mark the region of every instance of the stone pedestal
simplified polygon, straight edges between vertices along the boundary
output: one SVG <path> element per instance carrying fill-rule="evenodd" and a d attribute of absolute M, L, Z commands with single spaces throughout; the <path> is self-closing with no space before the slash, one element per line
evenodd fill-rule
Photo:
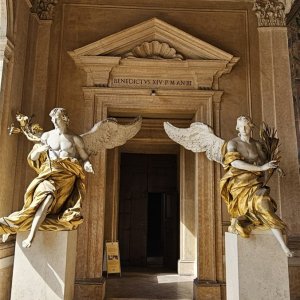
<path fill-rule="evenodd" d="M 248 240 L 235 234 L 225 233 L 226 270 L 227 296 L 227 300 L 250 300 L 254 299 L 275 300 L 286 300 L 290 299 L 289 286 L 288 260 L 271 231 L 257 231 L 252 234 Z"/>
<path fill-rule="evenodd" d="M 28 232 L 21 233 L 17 234 L 13 272 L 13 277 L 11 295 L 11 300 L 30 300 L 35 299 L 54 300 L 59 299 L 72 300 L 74 291 L 76 253 L 77 235 L 77 231 L 45 232 L 37 232 L 37 234 L 31 248 L 22 248 L 22 241 L 27 237 Z"/>

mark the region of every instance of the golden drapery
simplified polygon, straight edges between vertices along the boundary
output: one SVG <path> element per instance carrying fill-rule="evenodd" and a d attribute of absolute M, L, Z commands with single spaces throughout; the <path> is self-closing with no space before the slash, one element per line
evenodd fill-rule
<path fill-rule="evenodd" d="M 221 196 L 225 202 L 230 216 L 237 219 L 237 221 L 232 229 L 244 237 L 248 237 L 252 230 L 256 227 L 263 229 L 277 228 L 285 231 L 286 227 L 284 223 L 275 213 L 277 206 L 274 200 L 269 195 L 270 191 L 269 187 L 263 186 L 264 175 L 263 172 L 254 172 L 235 168 L 230 164 L 235 160 L 244 160 L 244 159 L 239 152 L 226 152 L 223 163 L 225 166 L 226 173 L 221 180 L 220 184 Z"/>
<path fill-rule="evenodd" d="M 71 158 L 59 159 L 50 161 L 46 153 L 42 153 L 37 161 L 30 160 L 30 153 L 28 157 L 28 164 L 36 171 L 38 175 L 29 185 L 24 196 L 24 205 L 21 210 L 13 213 L 7 217 L 2 218 L 7 225 L 0 224 L 0 235 L 5 234 L 14 234 L 20 231 L 26 231 L 30 229 L 34 216 L 40 205 L 50 193 L 54 199 L 48 210 L 46 218 L 38 230 L 60 231 L 58 230 L 71 230 L 76 229 L 83 220 L 80 210 L 83 197 L 85 193 L 84 176 L 82 168 L 76 159 Z M 41 145 L 36 143 L 31 152 Z"/>

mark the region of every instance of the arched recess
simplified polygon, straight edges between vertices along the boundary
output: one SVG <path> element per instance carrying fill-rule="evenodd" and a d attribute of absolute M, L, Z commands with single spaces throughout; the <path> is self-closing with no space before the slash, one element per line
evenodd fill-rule
<path fill-rule="evenodd" d="M 219 112 L 222 93 L 219 89 L 219 78 L 224 74 L 230 73 L 238 58 L 156 18 L 153 18 L 78 49 L 68 52 L 78 67 L 84 70 L 86 76 L 83 88 L 85 126 L 87 130 L 97 121 L 110 116 L 131 116 L 140 114 L 158 119 L 188 119 L 192 121 L 201 121 L 209 124 L 219 131 Z M 196 214 L 194 220 L 197 245 L 196 255 L 198 263 L 195 267 L 197 275 L 194 288 L 195 300 L 206 293 L 214 294 L 215 299 L 220 299 L 223 274 L 220 202 L 216 186 L 220 176 L 219 167 L 208 161 L 203 154 L 195 154 L 193 162 L 193 178 L 189 178 L 195 192 L 192 196 L 188 192 L 190 187 L 186 184 L 188 156 L 182 148 L 180 154 L 180 211 L 182 227 L 180 233 L 181 244 L 188 237 L 185 229 L 190 225 L 186 221 L 188 214 L 184 214 L 192 200 Z M 115 182 L 110 185 L 109 177 L 118 178 L 118 172 L 114 171 L 113 176 L 107 176 L 107 169 L 118 170 L 117 149 L 113 158 L 104 151 L 94 162 L 95 171 L 99 176 L 89 177 L 87 197 L 89 201 L 85 203 L 84 214 L 89 216 L 84 225 L 80 227 L 79 232 L 77 267 L 77 287 L 74 292 L 79 300 L 82 292 L 91 289 L 91 279 L 102 277 L 102 266 L 105 218 L 105 207 L 108 203 L 118 211 L 117 189 L 110 194 L 106 194 L 107 189 L 111 191 L 119 185 Z M 173 142 L 163 132 L 162 124 L 152 129 L 152 134 L 147 136 L 150 124 L 144 123 L 141 132 L 128 144 L 133 143 L 139 148 L 146 147 L 147 143 L 160 143 L 167 146 Z M 190 268 L 182 246 L 180 259 L 182 269 Z M 116 238 L 116 226 L 111 226 L 111 238 Z M 102 279 L 97 283 L 103 297 L 104 289 Z M 114 165 L 109 166 L 110 161 Z M 118 223 L 116 219 L 111 221 Z"/>

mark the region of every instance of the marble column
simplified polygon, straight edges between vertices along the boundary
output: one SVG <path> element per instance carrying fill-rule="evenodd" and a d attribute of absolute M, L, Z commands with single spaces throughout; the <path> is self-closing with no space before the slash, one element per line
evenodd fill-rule
<path fill-rule="evenodd" d="M 28 26 L 28 32 L 26 62 L 25 68 L 26 72 L 26 76 L 24 76 L 23 95 L 24 100 L 21 106 L 17 109 L 28 115 L 34 114 L 36 122 L 43 126 L 45 114 L 45 107 L 47 99 L 48 71 L 50 51 L 51 26 L 54 15 L 54 11 L 52 6 L 49 5 L 51 1 L 47 1 L 47 4 L 42 2 L 44 1 L 35 0 L 31 9 Z M 25 168 L 23 172 L 16 175 L 16 180 L 19 184 L 18 188 L 15 192 L 16 197 L 20 200 L 16 208 L 17 210 L 21 205 L 23 192 L 32 178 L 32 172 L 29 168 Z M 27 165 L 27 155 L 33 145 L 21 136 L 19 149 L 17 155 L 19 159 L 18 162 L 18 168 L 21 168 Z"/>
<path fill-rule="evenodd" d="M 75 299 L 82 299 L 86 297 L 92 298 L 96 296 L 100 299 L 104 299 L 105 289 L 105 280 L 102 276 L 103 255 L 104 237 L 105 204 L 106 188 L 106 163 L 107 159 L 106 150 L 104 150 L 91 159 L 95 173 L 86 175 L 86 184 L 87 192 L 83 206 L 83 213 L 85 220 L 78 230 L 77 260 L 76 261 L 76 274 Z M 92 127 L 94 123 L 107 117 L 107 112 L 100 101 L 96 105 L 97 108 L 94 112 L 94 107 L 96 99 L 94 92 L 84 91 L 85 108 L 84 125 L 86 133 Z"/>
<path fill-rule="evenodd" d="M 275 176 L 270 183 L 273 197 L 275 198 L 279 208 L 278 213 L 287 224 L 289 229 L 288 234 L 288 240 L 289 246 L 295 253 L 295 257 L 289 260 L 289 265 L 296 266 L 293 262 L 299 260 L 300 244 L 300 222 L 299 218 L 300 196 L 300 187 L 297 151 L 297 143 L 294 112 L 292 90 L 288 43 L 287 29 L 285 22 L 285 14 L 289 11 L 290 7 L 284 7 L 283 1 L 275 0 L 270 1 L 269 7 L 262 0 L 257 0 L 254 5 L 254 10 L 258 18 L 259 55 L 260 65 L 261 105 L 263 121 L 276 128 L 280 142 L 281 160 L 280 165 L 286 173 L 286 176 L 282 178 Z M 300 267 L 294 267 L 290 285 L 294 286 L 293 278 L 299 278 L 300 272 Z M 272 9 L 277 11 L 277 14 L 272 13 Z M 293 295 L 299 297 L 300 293 Z"/>
<path fill-rule="evenodd" d="M 196 220 L 197 226 L 197 277 L 194 281 L 193 294 L 194 299 L 206 299 L 217 300 L 222 298 L 224 284 L 223 271 L 222 255 L 221 204 L 219 191 L 220 167 L 213 162 L 208 160 L 204 153 L 197 153 L 195 165 L 195 196 L 197 211 L 197 216 Z M 203 113 L 204 110 L 200 110 L 196 113 L 194 121 L 200 121 L 212 125 L 216 130 L 216 134 L 218 134 L 219 126 L 219 113 L 222 91 L 216 91 L 212 98 L 208 100 L 206 111 L 211 112 L 208 114 Z"/>
<path fill-rule="evenodd" d="M 182 146 L 180 149 L 180 193 L 181 191 L 180 200 L 180 258 L 178 262 L 178 275 L 189 275 L 196 274 L 196 256 L 197 250 L 196 245 L 197 241 L 196 222 L 196 216 L 195 209 L 196 211 L 195 200 L 195 188 L 194 184 L 195 170 L 195 155 L 193 152 L 185 150 Z"/>
<path fill-rule="evenodd" d="M 23 109 L 31 113 L 35 114 L 36 121 L 42 122 L 45 114 L 44 108 L 45 106 L 47 90 L 48 72 L 48 67 L 50 39 L 52 20 L 50 19 L 41 20 L 37 13 L 32 13 L 30 17 L 29 28 L 30 35 L 28 41 L 28 51 L 26 67 L 27 71 L 26 81 L 24 87 L 24 97 L 27 101 L 23 105 Z"/>

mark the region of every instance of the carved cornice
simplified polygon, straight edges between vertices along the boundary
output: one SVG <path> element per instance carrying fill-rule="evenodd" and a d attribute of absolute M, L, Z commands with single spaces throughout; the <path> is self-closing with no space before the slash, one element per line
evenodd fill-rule
<path fill-rule="evenodd" d="M 52 20 L 54 16 L 54 8 L 55 6 L 58 2 L 58 0 L 34 0 L 32 4 L 31 12 L 37 14 L 40 20 Z"/>
<path fill-rule="evenodd" d="M 256 0 L 253 7 L 253 11 L 254 11 L 258 19 L 258 26 L 261 27 L 285 27 L 286 25 L 285 5 L 282 1 L 278 0 Z"/>

